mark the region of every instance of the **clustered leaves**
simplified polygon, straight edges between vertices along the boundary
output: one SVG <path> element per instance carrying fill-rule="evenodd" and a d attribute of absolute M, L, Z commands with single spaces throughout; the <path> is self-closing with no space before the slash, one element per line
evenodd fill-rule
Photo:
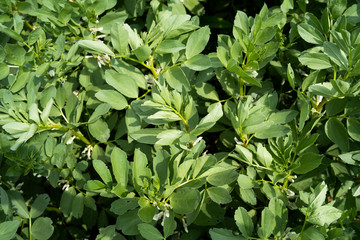
<path fill-rule="evenodd" d="M 206 18 L 207 1 L 189 0 L 68 0 L 9 0 L 0 2 L 0 230 L 0 239 L 184 239 L 240 240 L 245 239 L 359 239 L 360 143 L 360 5 L 353 0 L 282 1 L 280 6 L 263 6 L 256 14 L 247 9 L 236 9 L 231 31 Z M 201 23 L 207 19 L 210 26 Z"/>

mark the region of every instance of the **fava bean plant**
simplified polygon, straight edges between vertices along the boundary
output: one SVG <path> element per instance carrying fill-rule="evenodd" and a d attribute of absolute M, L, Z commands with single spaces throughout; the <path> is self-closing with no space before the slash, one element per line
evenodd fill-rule
<path fill-rule="evenodd" d="M 187 240 L 208 239 L 217 240 L 270 239 L 333 240 L 360 239 L 360 2 L 355 0 L 283 0 L 272 4 L 254 0 L 252 5 L 229 0 L 0 0 L 0 240 L 39 239 L 154 240 L 173 239 Z"/>

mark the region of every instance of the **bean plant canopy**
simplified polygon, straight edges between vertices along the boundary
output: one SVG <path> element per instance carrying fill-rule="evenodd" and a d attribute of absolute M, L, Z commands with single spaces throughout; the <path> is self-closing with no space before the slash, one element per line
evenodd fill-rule
<path fill-rule="evenodd" d="M 188 240 L 206 239 L 219 240 L 269 239 L 333 240 L 360 239 L 360 0 L 280 0 L 276 1 L 196 0 L 0 0 L 0 240 L 38 239 L 155 240 L 173 239 Z"/>

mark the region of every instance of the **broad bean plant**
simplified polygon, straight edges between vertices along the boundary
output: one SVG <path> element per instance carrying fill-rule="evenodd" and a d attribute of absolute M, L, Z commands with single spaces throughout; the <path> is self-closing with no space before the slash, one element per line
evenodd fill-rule
<path fill-rule="evenodd" d="M 360 239 L 360 80 L 360 2 L 353 0 L 282 0 L 277 4 L 238 8 L 236 1 L 226 0 L 221 3 L 223 14 L 207 15 L 209 7 L 215 1 L 181 0 L 0 0 L 0 240 L 18 239 L 86 239 L 107 240 L 138 239 L 155 240 L 172 239 L 191 240 L 294 239 L 309 240 Z M 232 12 L 231 19 L 224 16 Z"/>

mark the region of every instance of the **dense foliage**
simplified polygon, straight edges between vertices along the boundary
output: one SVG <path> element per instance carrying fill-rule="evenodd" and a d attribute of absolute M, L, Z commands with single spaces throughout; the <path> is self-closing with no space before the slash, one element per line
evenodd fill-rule
<path fill-rule="evenodd" d="M 268 6 L 261 1 L 211 0 L 0 0 L 0 239 L 145 239 L 149 240 L 176 239 L 188 240 L 195 239 L 229 240 L 254 239 L 360 239 L 360 143 L 360 2 L 352 0 L 284 0 Z"/>

